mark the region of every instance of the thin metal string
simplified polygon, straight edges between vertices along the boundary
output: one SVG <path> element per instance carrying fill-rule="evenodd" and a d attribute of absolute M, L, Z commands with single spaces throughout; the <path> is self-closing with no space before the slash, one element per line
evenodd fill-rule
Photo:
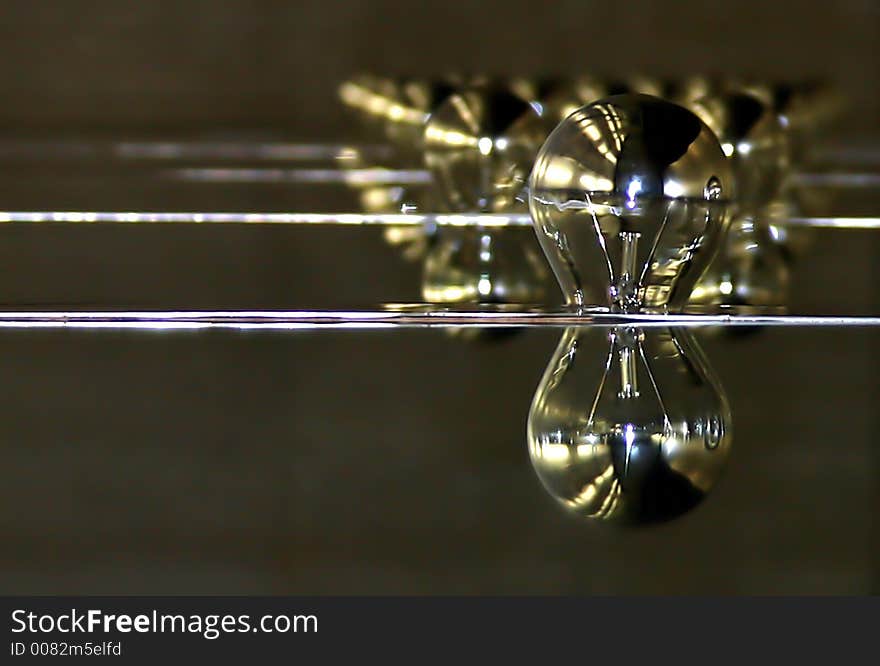
<path fill-rule="evenodd" d="M 486 309 L 475 311 L 459 311 L 424 305 L 392 306 L 376 310 L 340 311 L 306 310 L 253 311 L 241 310 L 103 311 L 0 311 L 0 328 L 52 328 L 172 330 L 206 329 L 265 330 L 404 328 L 579 327 L 608 327 L 619 326 L 656 327 L 757 326 L 780 327 L 880 327 L 880 317 L 866 316 L 762 315 L 750 314 L 625 314 L 596 311 L 592 312 Z"/>

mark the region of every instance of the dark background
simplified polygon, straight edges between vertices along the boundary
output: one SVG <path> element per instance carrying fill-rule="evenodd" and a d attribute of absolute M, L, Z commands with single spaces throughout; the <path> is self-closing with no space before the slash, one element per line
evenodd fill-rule
<path fill-rule="evenodd" d="M 878 336 L 873 330 L 769 331 L 741 340 L 701 335 L 735 409 L 735 441 L 729 472 L 707 504 L 679 522 L 642 532 L 599 529 L 564 515 L 543 491 L 529 466 L 524 433 L 528 404 L 559 332 L 528 332 L 496 345 L 470 344 L 437 331 L 236 335 L 228 333 L 7 332 L 0 334 L 0 531 L 0 590 L 12 593 L 783 593 L 859 593 L 880 591 L 877 428 Z M 0 123 L 7 136 L 177 135 L 270 130 L 308 141 L 354 136 L 354 125 L 335 99 L 338 81 L 358 71 L 426 75 L 453 70 L 524 74 L 600 72 L 620 77 L 636 70 L 671 76 L 709 71 L 784 78 L 827 76 L 852 100 L 839 133 L 854 136 L 876 133 L 880 98 L 880 10 L 874 2 L 797 3 L 525 2 L 438 3 L 350 2 L 106 2 L 4 2 L 0 36 Z M 0 282 L 7 307 L 339 307 L 418 299 L 419 272 L 371 231 L 244 228 L 22 226 L 0 229 Z M 354 205 L 346 192 L 224 187 L 181 191 L 116 180 L 116 175 L 13 165 L 2 169 L 4 207 L 127 209 L 346 209 Z M 795 312 L 880 313 L 876 287 L 878 241 L 872 232 L 822 232 L 795 270 L 791 308 Z"/>
<path fill-rule="evenodd" d="M 1 80 L 4 97 L 0 120 L 15 125 L 70 127 L 213 125 L 280 126 L 308 136 L 333 137 L 346 130 L 347 118 L 336 103 L 335 88 L 341 78 L 361 71 L 421 75 L 455 70 L 494 74 L 607 73 L 618 76 L 634 72 L 675 75 L 709 72 L 783 78 L 825 76 L 837 81 L 851 97 L 862 126 L 870 126 L 878 112 L 880 9 L 872 0 L 778 3 L 747 1 L 723 5 L 698 2 L 594 2 L 574 0 L 541 3 L 518 0 L 475 2 L 433 2 L 355 1 L 259 2 L 254 0 L 121 2 L 116 0 L 27 2 L 6 0 L 3 4 Z"/>

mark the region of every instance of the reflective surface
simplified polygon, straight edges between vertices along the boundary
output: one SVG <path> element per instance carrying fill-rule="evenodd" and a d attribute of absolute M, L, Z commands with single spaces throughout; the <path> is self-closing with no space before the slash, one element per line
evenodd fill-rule
<path fill-rule="evenodd" d="M 708 329 L 745 327 L 826 328 L 870 328 L 880 326 L 880 316 L 795 315 L 757 314 L 754 308 L 727 308 L 721 313 L 666 314 L 609 312 L 603 308 L 552 309 L 498 304 L 475 304 L 453 307 L 432 303 L 399 303 L 358 310 L 251 310 L 204 310 L 178 309 L 126 310 L 115 308 L 99 310 L 52 310 L 42 307 L 26 310 L 0 310 L 0 328 L 23 329 L 122 329 L 167 331 L 203 329 L 260 330 L 292 331 L 313 329 L 428 328 L 480 329 L 507 328 L 556 328 L 561 327 L 604 328 L 625 325 L 641 328 L 662 328 L 671 326 Z"/>
<path fill-rule="evenodd" d="M 32 319 L 16 318 L 26 329 L 4 330 L 3 440 L 6 444 L 0 520 L 6 529 L 3 582 L 10 591 L 350 593 L 431 592 L 855 592 L 873 589 L 874 519 L 877 328 L 835 327 L 846 319 L 772 320 L 825 326 L 768 327 L 761 336 L 728 338 L 682 320 L 705 349 L 730 401 L 735 438 L 725 471 L 700 506 L 654 529 L 604 529 L 563 509 L 543 487 L 530 461 L 526 427 L 529 405 L 564 327 L 585 322 L 570 312 L 470 312 L 439 304 L 379 309 L 377 301 L 419 301 L 422 269 L 385 244 L 382 226 L 322 224 L 233 224 L 217 228 L 196 224 L 51 224 L 7 224 L 0 252 L 5 266 L 6 310 L 68 312 L 44 331 Z M 789 309 L 796 314 L 876 314 L 871 273 L 879 236 L 869 231 L 817 230 L 822 259 L 795 264 Z M 491 345 L 470 345 L 424 326 L 526 324 L 541 323 Z M 134 307 L 147 321 L 72 320 L 70 310 L 129 311 Z M 156 320 L 155 311 L 199 309 L 206 318 Z M 634 323 L 595 314 L 602 327 L 584 335 L 608 336 L 612 324 Z M 598 387 L 592 383 L 575 402 L 587 412 Z M 161 200 L 165 210 L 186 210 L 186 198 Z M 594 345 L 602 363 L 611 345 L 605 336 Z M 120 191 L 105 201 L 111 211 L 130 194 Z M 265 307 L 263 319 L 241 312 Z M 247 210 L 246 198 L 229 209 Z"/>
<path fill-rule="evenodd" d="M 74 331 L 3 332 L 4 403 L 1 430 L 6 447 L 0 520 L 7 530 L 1 579 L 7 591 L 205 593 L 217 588 L 244 593 L 579 593 L 860 593 L 873 589 L 877 454 L 872 444 L 876 374 L 865 362 L 879 352 L 874 331 L 778 330 L 734 344 L 699 338 L 724 384 L 734 416 L 734 443 L 724 473 L 705 501 L 681 517 L 652 529 L 607 529 L 564 510 L 545 490 L 530 464 L 525 433 L 528 406 L 561 332 L 533 330 L 494 346 L 472 346 L 433 331 L 304 334 L 295 336 Z M 812 350 L 832 347 L 839 353 L 812 356 L 806 382 L 802 369 Z M 827 412 L 846 413 L 846 447 L 840 447 L 840 422 Z M 346 366 L 328 372 L 328 360 L 343 356 Z M 588 387 L 586 410 L 596 387 Z"/>

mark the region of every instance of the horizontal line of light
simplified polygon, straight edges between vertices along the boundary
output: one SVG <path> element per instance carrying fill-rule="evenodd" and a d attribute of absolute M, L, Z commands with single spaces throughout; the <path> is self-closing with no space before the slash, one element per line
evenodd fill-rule
<path fill-rule="evenodd" d="M 837 229 L 880 229 L 880 217 L 793 217 L 781 220 L 773 220 L 772 224 L 780 226 L 793 227 L 803 227 Z"/>
<path fill-rule="evenodd" d="M 368 158 L 385 159 L 393 155 L 396 150 L 389 144 L 304 143 L 277 141 L 168 141 L 56 140 L 18 140 L 0 139 L 0 159 L 60 159 L 64 160 L 95 159 L 150 160 L 160 161 L 189 160 L 293 161 L 330 161 L 354 155 Z"/>
<path fill-rule="evenodd" d="M 428 184 L 432 182 L 431 173 L 425 170 L 397 170 L 380 168 L 334 169 L 225 168 L 183 168 L 169 170 L 168 175 L 174 179 L 192 182 L 217 183 L 287 183 L 373 185 L 411 185 Z"/>
<path fill-rule="evenodd" d="M 880 172 L 842 172 L 793 173 L 789 178 L 790 183 L 799 187 L 859 188 L 865 188 L 880 187 Z"/>
<path fill-rule="evenodd" d="M 175 179 L 193 182 L 220 183 L 265 183 L 354 184 L 427 184 L 432 182 L 431 173 L 425 169 L 389 169 L 378 167 L 350 169 L 329 168 L 325 169 L 279 168 L 254 167 L 246 168 L 207 167 L 188 167 L 168 170 L 169 175 Z M 796 172 L 789 175 L 788 183 L 800 187 L 863 188 L 880 187 L 880 172 L 825 171 L 821 172 Z"/>
<path fill-rule="evenodd" d="M 23 223 L 55 222 L 64 223 L 189 223 L 240 224 L 296 224 L 374 226 L 421 226 L 427 224 L 442 226 L 468 226 L 491 227 L 532 226 L 529 214 L 442 214 L 436 213 L 414 214 L 305 213 L 239 212 L 207 212 L 79 211 L 0 211 L 0 222 Z"/>
<path fill-rule="evenodd" d="M 424 169 L 389 169 L 376 167 L 345 169 L 263 168 L 190 167 L 169 170 L 169 176 L 183 181 L 217 183 L 299 183 L 324 184 L 427 184 L 432 182 L 431 172 Z M 862 172 L 804 172 L 790 174 L 788 182 L 799 187 L 816 187 L 861 188 L 880 187 L 880 173 Z"/>
<path fill-rule="evenodd" d="M 156 212 L 134 211 L 0 211 L 0 223 L 176 223 L 328 225 L 365 226 L 417 226 L 430 225 L 460 227 L 527 227 L 532 225 L 531 216 L 526 213 L 498 214 L 488 213 L 468 213 L 458 214 L 436 213 L 402 213 L 380 214 L 340 213 L 225 212 Z M 771 221 L 773 225 L 847 229 L 880 229 L 880 217 L 795 217 Z"/>
<path fill-rule="evenodd" d="M 356 151 L 359 155 L 390 156 L 396 152 L 393 145 L 385 143 L 364 144 L 337 142 L 328 143 L 287 141 L 279 139 L 229 139 L 225 140 L 183 139 L 122 140 L 113 138 L 57 139 L 31 140 L 33 139 L 0 138 L 0 157 L 35 157 L 46 158 L 89 157 L 107 152 L 122 158 L 163 160 L 186 159 L 271 160 L 313 160 L 330 159 Z M 858 141 L 818 144 L 811 149 L 810 160 L 835 165 L 865 165 L 880 164 L 880 142 L 863 138 Z"/>
<path fill-rule="evenodd" d="M 268 330 L 404 328 L 430 328 L 565 327 L 577 326 L 592 327 L 627 326 L 646 327 L 764 326 L 779 327 L 880 327 L 880 317 L 863 316 L 766 315 L 742 314 L 624 314 L 595 311 L 578 313 L 567 311 L 457 311 L 420 306 L 418 310 L 411 308 L 353 311 L 108 311 L 25 311 L 0 313 L 0 328 L 49 328 L 173 330 L 209 329 Z"/>
<path fill-rule="evenodd" d="M 300 143 L 273 141 L 264 142 L 254 141 L 140 141 L 127 141 L 113 144 L 113 152 L 120 157 L 134 159 L 172 160 L 177 159 L 211 159 L 293 161 L 304 160 L 331 160 L 353 154 L 372 157 L 389 157 L 395 152 L 392 146 L 385 144 Z"/>

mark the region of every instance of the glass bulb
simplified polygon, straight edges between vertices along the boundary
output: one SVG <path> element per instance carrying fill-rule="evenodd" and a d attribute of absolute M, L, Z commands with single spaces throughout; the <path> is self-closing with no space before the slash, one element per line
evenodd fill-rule
<path fill-rule="evenodd" d="M 424 126 L 424 141 L 425 161 L 434 178 L 438 194 L 451 212 L 502 212 L 515 206 L 521 194 L 536 154 L 545 136 L 540 113 L 532 104 L 504 87 L 491 85 L 463 89 L 447 97 L 431 114 Z"/>
<path fill-rule="evenodd" d="M 578 109 L 559 124 L 540 149 L 530 177 L 529 204 L 538 238 L 568 302 L 575 306 L 604 303 L 619 311 L 674 311 L 683 308 L 695 283 L 714 254 L 723 235 L 726 219 L 726 200 L 733 186 L 730 165 L 712 131 L 691 111 L 670 102 L 638 93 L 608 97 Z"/>
<path fill-rule="evenodd" d="M 788 268 L 779 245 L 774 241 L 765 216 L 772 203 L 779 197 L 783 182 L 790 165 L 790 149 L 787 129 L 770 102 L 751 92 L 730 89 L 725 92 L 715 93 L 694 102 L 690 106 L 714 131 L 730 161 L 736 186 L 737 198 L 734 207 L 736 213 L 720 251 L 696 286 L 690 298 L 690 305 L 707 306 L 735 306 L 755 309 L 783 311 L 787 300 Z"/>
<path fill-rule="evenodd" d="M 737 210 L 742 213 L 758 213 L 778 196 L 784 179 L 790 168 L 790 144 L 787 130 L 781 118 L 770 103 L 749 92 L 728 91 L 709 95 L 693 102 L 689 106 L 714 132 L 730 161 L 735 182 Z"/>
<path fill-rule="evenodd" d="M 451 96 L 432 113 L 424 129 L 425 161 L 432 173 L 437 207 L 448 212 L 526 212 L 521 191 L 544 135 L 540 114 L 535 107 L 505 87 L 490 84 L 463 89 Z M 549 273 L 530 229 L 486 229 L 446 227 L 435 230 L 425 259 L 422 293 L 426 302 L 463 305 L 500 304 L 533 304 L 545 302 Z M 477 337 L 498 337 L 490 332 Z"/>
<path fill-rule="evenodd" d="M 731 416 L 726 396 L 694 338 L 685 329 L 621 327 L 612 329 L 570 328 L 565 331 L 535 394 L 529 414 L 527 435 L 532 465 L 549 493 L 569 510 L 582 517 L 628 525 L 649 524 L 673 519 L 699 504 L 717 481 L 727 459 L 731 442 Z"/>

